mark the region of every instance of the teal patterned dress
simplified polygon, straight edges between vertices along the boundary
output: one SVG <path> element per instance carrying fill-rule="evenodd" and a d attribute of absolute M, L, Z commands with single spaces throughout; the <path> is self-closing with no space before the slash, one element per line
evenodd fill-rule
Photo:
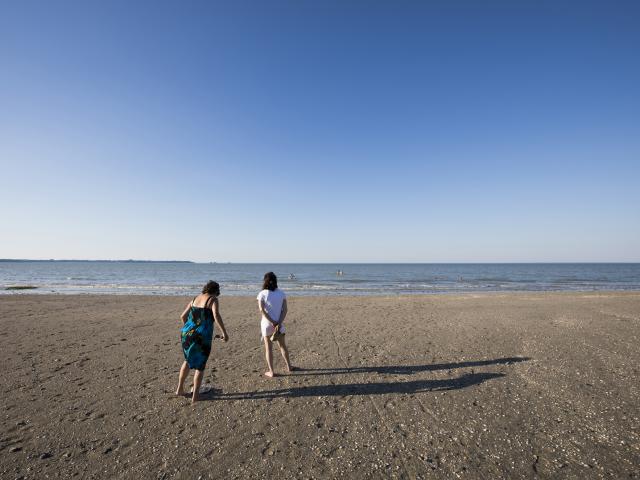
<path fill-rule="evenodd" d="M 185 359 L 191 369 L 204 370 L 211 351 L 214 328 L 214 322 L 213 313 L 211 307 L 213 296 L 206 300 L 205 307 L 194 307 L 192 302 L 187 320 L 181 330 L 181 343 Z"/>

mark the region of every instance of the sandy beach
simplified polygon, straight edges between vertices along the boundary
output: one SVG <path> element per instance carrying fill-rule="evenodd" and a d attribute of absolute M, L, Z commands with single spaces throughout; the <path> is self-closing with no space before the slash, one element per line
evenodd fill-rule
<path fill-rule="evenodd" d="M 302 370 L 270 380 L 261 375 L 265 367 L 259 335 L 257 307 L 252 297 L 221 297 L 221 310 L 231 338 L 227 344 L 216 339 L 205 375 L 203 401 L 195 405 L 173 395 L 182 358 L 179 340 L 179 315 L 187 301 L 186 297 L 9 295 L 0 297 L 2 415 L 0 431 L 0 478 L 8 478 L 326 478 L 638 478 L 640 469 L 640 293 L 590 293 L 452 295 L 403 297 L 290 297 L 287 338 L 293 362 Z M 276 372 L 283 372 L 283 361 L 275 351 Z"/>

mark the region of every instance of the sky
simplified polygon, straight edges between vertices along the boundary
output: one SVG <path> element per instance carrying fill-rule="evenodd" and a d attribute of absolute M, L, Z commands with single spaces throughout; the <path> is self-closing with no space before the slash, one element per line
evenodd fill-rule
<path fill-rule="evenodd" d="M 252 262 L 640 262 L 640 6 L 639 2 L 359 1 L 183 1 L 33 2 L 0 2 L 0 258 L 61 259 L 135 259 Z"/>

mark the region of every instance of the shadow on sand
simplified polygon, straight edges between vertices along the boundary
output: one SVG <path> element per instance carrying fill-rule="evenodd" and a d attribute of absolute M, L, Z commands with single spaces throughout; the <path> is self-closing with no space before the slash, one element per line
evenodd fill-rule
<path fill-rule="evenodd" d="M 505 373 L 468 373 L 456 378 L 408 381 L 410 382 L 375 382 L 304 386 L 261 391 L 230 393 L 224 393 L 214 390 L 201 394 L 201 400 L 230 400 L 290 398 L 300 397 L 331 396 L 375 395 L 384 394 L 412 394 L 426 392 L 456 390 L 465 388 L 482 383 L 488 380 L 504 377 Z M 418 372 L 473 367 L 500 364 L 509 364 L 529 360 L 523 357 L 439 364 L 405 366 L 382 366 L 322 369 L 300 369 L 295 376 L 302 375 L 329 375 L 359 373 L 398 374 L 412 374 Z"/>
<path fill-rule="evenodd" d="M 491 365 L 507 365 L 530 360 L 530 357 L 507 357 L 498 359 L 445 363 L 438 363 L 423 365 L 383 366 L 370 366 L 356 367 L 334 368 L 299 368 L 296 372 L 297 375 L 334 375 L 347 374 L 366 373 L 406 375 L 429 371 L 448 370 L 463 368 L 479 367 Z"/>

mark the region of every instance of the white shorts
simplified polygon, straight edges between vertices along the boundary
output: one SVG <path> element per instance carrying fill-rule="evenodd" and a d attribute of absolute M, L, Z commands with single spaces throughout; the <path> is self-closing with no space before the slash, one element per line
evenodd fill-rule
<path fill-rule="evenodd" d="M 267 337 L 272 335 L 274 331 L 274 327 L 273 324 L 263 317 L 261 320 L 261 331 L 262 337 Z M 285 333 L 285 326 L 281 324 L 280 329 L 280 333 Z"/>

